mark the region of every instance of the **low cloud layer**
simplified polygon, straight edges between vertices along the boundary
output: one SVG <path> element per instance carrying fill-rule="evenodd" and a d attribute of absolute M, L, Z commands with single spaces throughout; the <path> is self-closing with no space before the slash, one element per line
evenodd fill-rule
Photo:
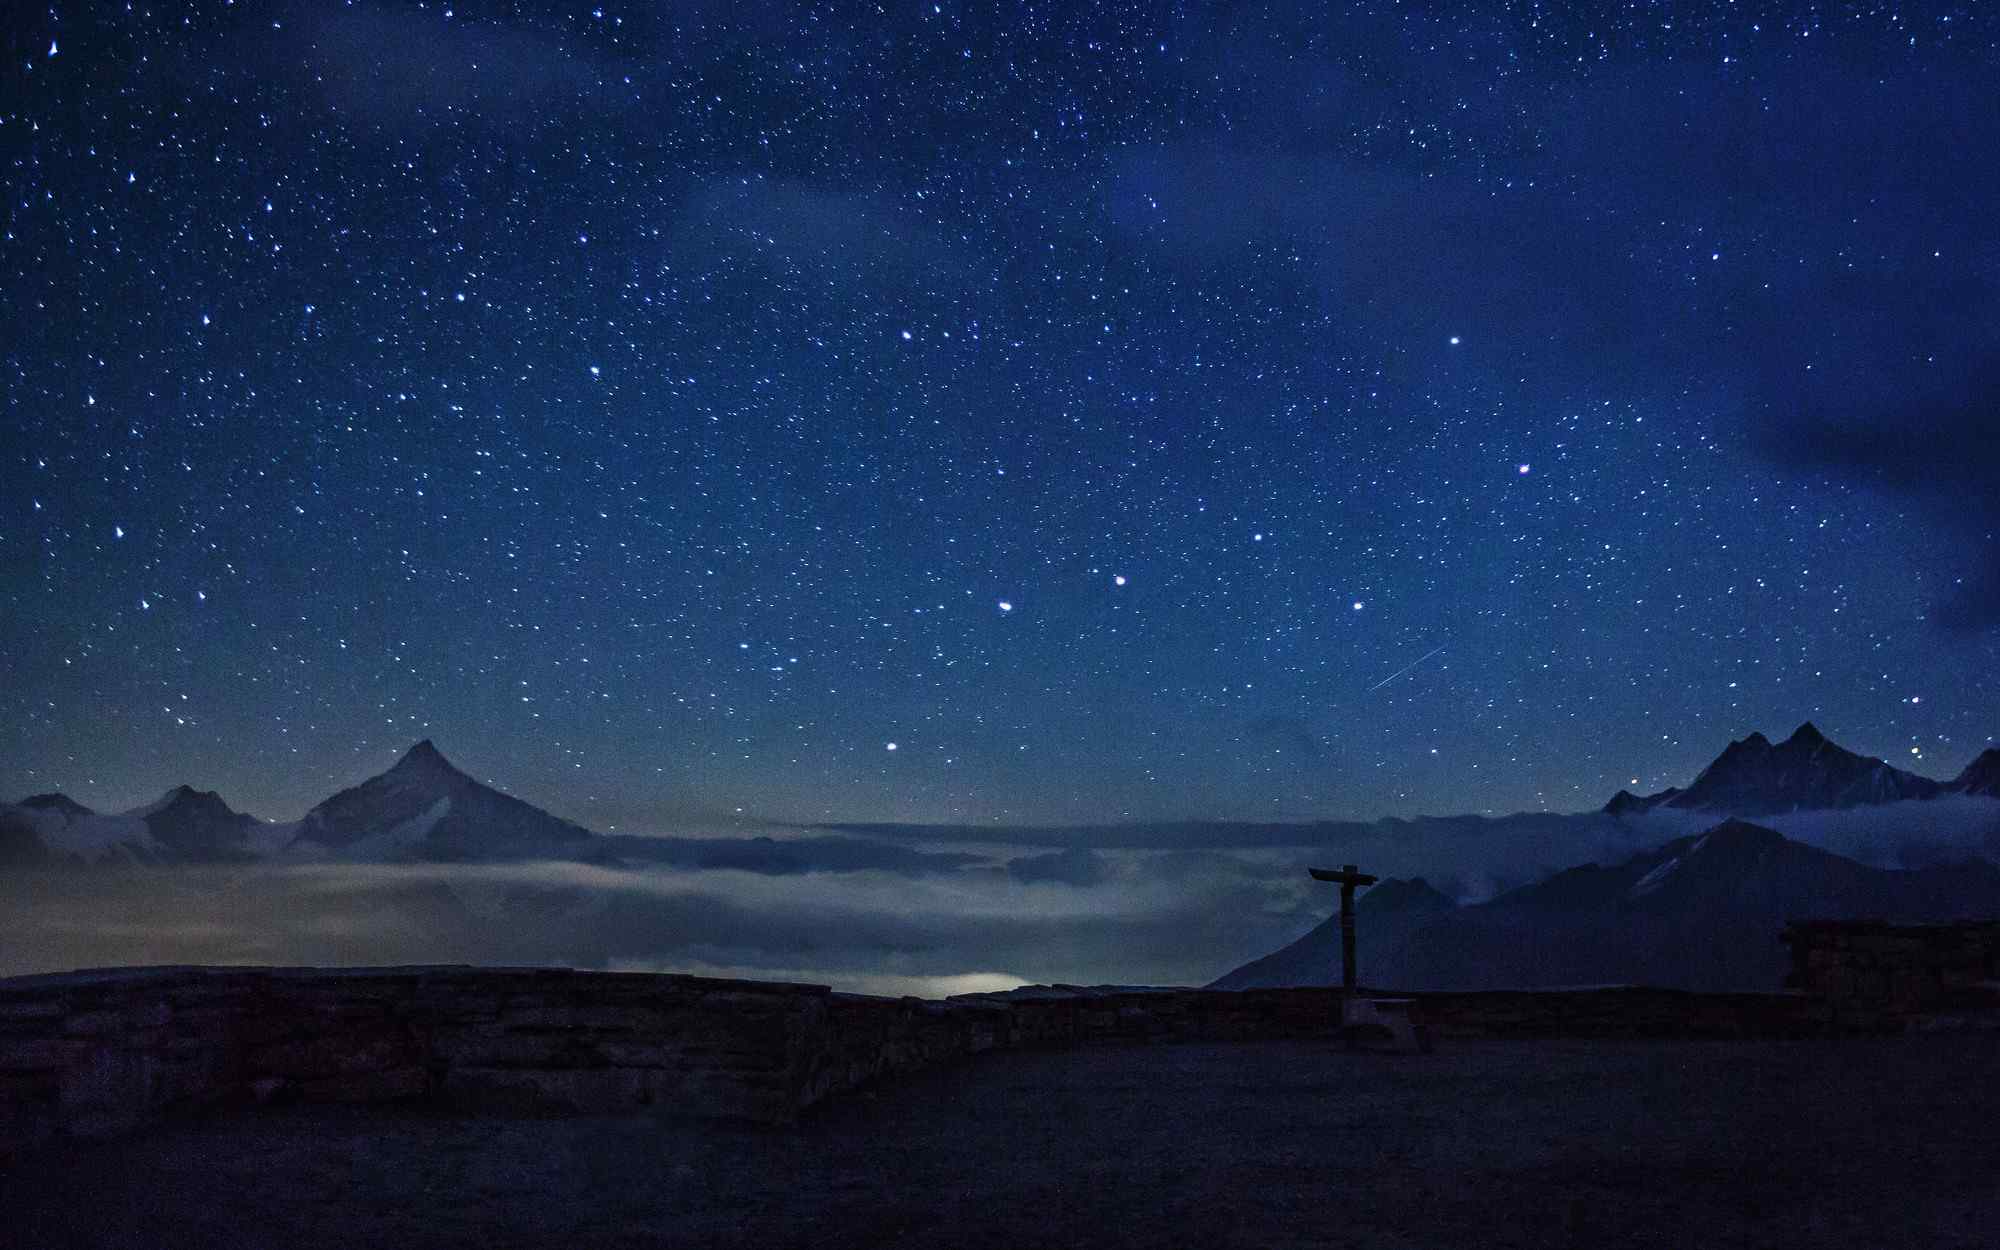
<path fill-rule="evenodd" d="M 216 868 L 19 870 L 0 875 L 0 976 L 115 965 L 192 963 L 360 965 L 442 963 L 620 968 L 812 982 L 860 992 L 931 995 L 1005 988 L 1022 982 L 1200 984 L 1291 941 L 1329 915 L 1336 896 L 1304 875 L 1307 864 L 1355 862 L 1386 877 L 1422 876 L 1464 901 L 1475 901 L 1583 861 L 1615 862 L 1714 820 L 1681 812 L 1625 823 L 1594 816 L 1478 818 L 1309 827 L 1320 835 L 1309 845 L 1262 844 L 1137 846 L 1108 837 L 1056 851 L 962 854 L 954 870 L 765 873 L 730 868 L 604 867 L 573 863 L 474 865 L 304 865 Z M 1767 821 L 1789 835 L 1882 867 L 1907 867 L 1981 854 L 2000 858 L 2000 801 L 1958 797 L 1837 813 L 1799 813 Z"/>
<path fill-rule="evenodd" d="M 619 967 L 811 981 L 864 992 L 954 992 L 1034 981 L 1204 982 L 1249 955 L 1293 937 L 1311 917 L 1295 916 L 1296 892 L 1261 866 L 1239 862 L 1197 877 L 1167 877 L 1134 860 L 1095 886 L 1019 881 L 1002 869 L 918 878 L 875 872 L 840 875 L 774 876 L 731 871 L 628 870 L 550 863 L 481 867 L 459 865 L 132 869 L 21 872 L 0 879 L 0 975 L 129 964 L 191 963 L 327 964 L 472 963 Z"/>

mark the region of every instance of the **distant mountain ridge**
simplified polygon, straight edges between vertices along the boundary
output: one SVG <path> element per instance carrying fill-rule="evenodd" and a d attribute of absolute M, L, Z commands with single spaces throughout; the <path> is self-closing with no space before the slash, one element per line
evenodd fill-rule
<path fill-rule="evenodd" d="M 1760 732 L 1732 742 L 1686 788 L 1672 787 L 1645 797 L 1620 789 L 1600 810 L 1609 815 L 1631 815 L 1659 809 L 1705 811 L 1738 816 L 1768 816 L 1803 810 L 1839 810 L 1956 794 L 2000 796 L 2000 749 L 1988 749 L 1952 782 L 1941 782 L 1902 770 L 1880 759 L 1854 753 L 1831 742 L 1808 720 L 1782 742 L 1775 745 Z"/>
<path fill-rule="evenodd" d="M 217 793 L 179 785 L 154 803 L 124 813 L 100 814 L 64 794 L 46 791 L 0 807 L 0 864 L 81 863 L 223 863 L 265 860 L 408 861 L 440 862 L 559 859 L 613 866 L 647 864 L 708 870 L 730 869 L 772 875 L 822 871 L 947 872 L 985 861 L 986 856 L 910 846 L 910 842 L 997 841 L 1062 848 L 1059 854 L 1025 856 L 1005 866 L 1016 879 L 1086 887 L 1104 878 L 1108 868 L 1087 847 L 1203 845 L 1220 831 L 1225 845 L 1295 846 L 1383 836 L 1534 838 L 1541 816 L 1439 817 L 1373 822 L 1155 822 L 1134 839 L 1122 827 L 974 828 L 856 824 L 819 825 L 820 836 L 776 838 L 605 836 L 479 782 L 450 763 L 429 738 L 415 744 L 386 771 L 328 797 L 297 822 L 271 823 L 232 809 Z M 1690 785 L 1642 797 L 1621 790 L 1598 812 L 1559 819 L 1605 821 L 1609 834 L 1644 827 L 1626 820 L 1655 812 L 1680 815 L 1683 829 L 1702 816 L 1776 816 L 1807 809 L 1837 810 L 1950 795 L 2000 799 L 2000 748 L 1986 750 L 1950 782 L 1934 781 L 1838 747 L 1808 722 L 1778 745 L 1756 732 L 1729 745 Z"/>
<path fill-rule="evenodd" d="M 14 804 L 0 804 L 0 866 L 221 863 L 266 861 L 415 862 L 483 862 L 563 860 L 609 866 L 643 864 L 776 875 L 885 869 L 910 874 L 946 872 L 986 861 L 984 856 L 922 850 L 853 837 L 645 837 L 600 834 L 479 782 L 452 764 L 429 738 L 415 744 L 388 770 L 329 796 L 296 822 L 274 824 L 234 810 L 216 793 L 179 785 L 152 803 L 125 813 L 101 814 L 61 793 L 39 793 Z"/>

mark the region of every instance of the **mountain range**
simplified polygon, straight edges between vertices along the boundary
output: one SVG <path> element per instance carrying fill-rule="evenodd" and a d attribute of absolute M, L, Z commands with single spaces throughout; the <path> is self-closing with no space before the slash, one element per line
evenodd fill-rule
<path fill-rule="evenodd" d="M 0 866 L 278 862 L 474 862 L 564 860 L 606 866 L 652 864 L 683 868 L 733 869 L 770 875 L 889 868 L 908 873 L 953 871 L 984 857 L 926 851 L 854 837 L 826 836 L 791 839 L 723 837 L 672 838 L 602 835 L 479 782 L 452 765 L 430 740 L 413 745 L 389 770 L 324 799 L 296 822 L 267 822 L 234 810 L 215 793 L 178 785 L 153 803 L 122 813 L 98 813 L 60 793 L 39 794 L 0 807 Z"/>
<path fill-rule="evenodd" d="M 731 837 L 669 838 L 600 834 L 477 781 L 452 765 L 430 740 L 416 743 L 391 769 L 324 799 L 296 822 L 267 822 L 233 809 L 217 793 L 178 785 L 153 803 L 122 813 L 98 813 L 62 793 L 37 794 L 0 807 L 0 866 L 46 863 L 216 863 L 288 860 L 459 862 L 554 859 L 609 865 L 641 863 L 779 873 L 887 868 L 905 872 L 949 871 L 983 861 L 982 856 L 916 849 L 910 840 L 953 841 L 953 829 L 865 825 L 823 825 L 820 836 L 784 839 Z M 2000 797 L 2000 748 L 1987 749 L 1950 782 L 1936 781 L 1839 747 L 1808 721 L 1776 745 L 1758 732 L 1731 743 L 1688 785 L 1641 796 L 1620 789 L 1597 813 L 1617 821 L 1658 813 L 1683 817 L 1769 817 L 1803 811 L 1837 811 L 1950 796 Z M 1109 832 L 1100 845 L 1121 845 L 1122 829 L 1033 830 L 1023 840 L 1070 846 L 1064 855 L 1020 861 L 1013 870 L 1018 880 L 1057 880 L 1085 886 L 1102 875 L 1081 844 Z M 1258 844 L 1313 845 L 1365 827 L 1337 823 L 1253 828 Z M 1199 841 L 1205 829 L 1226 833 L 1220 845 L 1242 838 L 1248 826 L 1195 824 L 1152 832 Z M 1008 840 L 1008 831 L 985 826 L 974 831 L 980 841 Z M 1504 837 L 1514 817 L 1482 822 Z"/>
<path fill-rule="evenodd" d="M 1881 759 L 1850 752 L 1827 739 L 1811 722 L 1805 722 L 1781 743 L 1774 744 L 1759 732 L 1733 742 L 1685 788 L 1672 787 L 1644 797 L 1620 789 L 1601 809 L 1608 814 L 1621 815 L 1665 809 L 1709 811 L 1736 816 L 1766 816 L 1799 810 L 1837 810 L 1955 794 L 2000 796 L 2000 748 L 1988 748 L 1951 782 L 1941 782 L 1896 768 Z"/>
<path fill-rule="evenodd" d="M 182 785 L 131 811 L 101 814 L 57 792 L 0 805 L 0 877 L 24 867 L 115 864 L 472 863 L 555 861 L 609 868 L 649 866 L 771 875 L 881 871 L 908 876 L 967 873 L 966 882 L 1000 883 L 1015 907 L 1068 890 L 1085 896 L 1055 910 L 1109 906 L 1133 890 L 1225 889 L 1249 906 L 1269 898 L 1270 854 L 1344 856 L 1390 878 L 1359 897 L 1361 975 L 1367 983 L 1417 989 L 1639 983 L 1709 989 L 1773 989 L 1785 969 L 1776 935 L 1787 921 L 1822 915 L 1932 921 L 1999 912 L 2000 750 L 1987 750 L 1950 782 L 1927 779 L 1835 745 L 1808 723 L 1777 744 L 1756 733 L 1732 743 L 1686 786 L 1642 797 L 1622 791 L 1597 812 L 1298 824 L 1189 822 L 1079 828 L 824 826 L 803 837 L 641 837 L 600 834 L 471 778 L 424 740 L 383 772 L 327 797 L 295 822 L 266 822 L 234 809 L 217 793 Z M 622 932 L 632 952 L 655 948 L 629 935 L 659 932 L 724 952 L 760 939 L 738 904 L 703 900 L 699 922 L 662 920 L 655 896 L 595 887 L 572 873 L 525 879 L 393 877 L 393 932 L 426 934 L 421 950 L 490 951 L 492 931 L 560 932 L 559 958 L 610 957 Z M 1221 988 L 1328 983 L 1339 975 L 1337 918 L 1216 981 Z M 881 940 L 902 951 L 936 939 L 929 921 Z M 808 922 L 787 915 L 784 931 L 805 950 L 824 939 Z M 993 845 L 1048 848 L 1010 860 L 995 859 Z M 1215 848 L 1260 850 L 1257 867 Z M 507 958 L 542 957 L 530 941 Z M 89 896 L 79 874 L 60 879 Z"/>

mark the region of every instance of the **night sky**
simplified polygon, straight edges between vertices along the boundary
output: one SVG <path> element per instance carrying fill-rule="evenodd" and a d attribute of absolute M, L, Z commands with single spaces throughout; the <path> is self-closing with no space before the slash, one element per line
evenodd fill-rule
<path fill-rule="evenodd" d="M 638 832 L 774 822 L 1269 819 L 1595 807 L 1616 789 L 1682 784 L 1731 738 L 1812 720 L 1843 745 L 1948 777 L 2000 733 L 2000 27 L 1977 7 L 1706 4 L 1099 5 L 429 4 L 152 4 L 62 4 L 9 21 L 0 102 L 6 200 L 0 262 L 0 798 L 56 788 L 111 810 L 188 780 L 265 817 L 290 818 L 428 736 L 467 770 L 594 828 Z"/>

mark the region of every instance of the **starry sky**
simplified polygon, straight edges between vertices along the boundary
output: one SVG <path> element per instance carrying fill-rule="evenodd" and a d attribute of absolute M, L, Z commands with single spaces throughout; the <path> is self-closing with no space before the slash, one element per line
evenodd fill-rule
<path fill-rule="evenodd" d="M 111 810 L 190 781 L 264 817 L 289 818 L 429 736 L 467 770 L 594 828 L 638 832 L 787 822 L 1282 819 L 1594 808 L 1616 789 L 1682 784 L 1731 738 L 1812 720 L 1841 744 L 1947 777 L 2000 734 L 2000 91 L 2000 27 L 1975 5 L 1139 4 L 171 3 L 57 4 L 10 21 L 1 76 L 0 796 L 57 788 Z"/>

